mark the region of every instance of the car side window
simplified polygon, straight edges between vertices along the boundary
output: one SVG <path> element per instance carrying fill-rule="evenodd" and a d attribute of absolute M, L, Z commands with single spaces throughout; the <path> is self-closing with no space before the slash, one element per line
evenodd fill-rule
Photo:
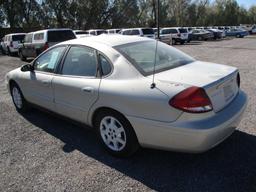
<path fill-rule="evenodd" d="M 97 59 L 95 50 L 92 49 L 87 47 L 83 47 L 75 46 L 76 47 L 71 47 L 67 55 L 63 65 L 62 74 L 65 75 L 81 76 L 94 77 L 96 76 L 97 68 Z"/>
<path fill-rule="evenodd" d="M 140 34 L 139 30 L 132 30 L 131 35 L 139 35 Z"/>
<path fill-rule="evenodd" d="M 58 47 L 51 49 L 39 57 L 34 63 L 34 68 L 36 71 L 40 71 L 53 73 L 57 65 L 61 58 L 66 47 L 64 46 L 60 46 L 62 47 Z"/>
<path fill-rule="evenodd" d="M 100 54 L 99 57 L 99 62 L 101 67 L 102 73 L 103 76 L 108 75 L 111 71 L 112 70 L 111 65 L 105 57 Z"/>

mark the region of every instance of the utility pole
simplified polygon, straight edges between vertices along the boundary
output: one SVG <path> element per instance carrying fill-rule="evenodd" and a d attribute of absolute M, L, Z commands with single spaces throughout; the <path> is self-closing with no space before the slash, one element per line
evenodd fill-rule
<path fill-rule="evenodd" d="M 160 2 L 159 1 L 161 0 L 157 0 L 157 39 L 160 40 L 160 27 L 159 23 L 160 19 L 159 18 L 160 6 Z"/>

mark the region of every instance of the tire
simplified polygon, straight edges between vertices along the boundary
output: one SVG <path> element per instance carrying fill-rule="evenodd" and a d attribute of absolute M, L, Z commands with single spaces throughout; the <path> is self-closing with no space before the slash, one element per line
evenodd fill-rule
<path fill-rule="evenodd" d="M 186 43 L 183 41 L 181 41 L 180 44 L 183 45 Z"/>
<path fill-rule="evenodd" d="M 177 43 L 175 39 L 172 39 L 172 45 L 176 45 L 176 43 Z"/>
<path fill-rule="evenodd" d="M 10 87 L 10 90 L 13 102 L 17 111 L 20 113 L 23 113 L 28 111 L 29 109 L 29 105 L 25 99 L 19 87 L 16 83 L 12 83 Z"/>
<path fill-rule="evenodd" d="M 19 51 L 19 54 L 21 61 L 26 61 L 27 59 L 22 53 L 22 51 Z"/>
<path fill-rule="evenodd" d="M 102 111 L 96 116 L 94 124 L 96 126 L 97 132 L 98 137 L 102 145 L 108 152 L 114 156 L 119 157 L 126 157 L 130 156 L 135 153 L 138 149 L 139 148 L 139 144 L 135 133 L 131 125 L 127 119 L 124 116 L 119 113 L 115 111 L 107 110 L 103 110 L 105 111 Z"/>
<path fill-rule="evenodd" d="M 198 37 L 198 40 L 201 41 L 204 39 L 202 37 Z"/>

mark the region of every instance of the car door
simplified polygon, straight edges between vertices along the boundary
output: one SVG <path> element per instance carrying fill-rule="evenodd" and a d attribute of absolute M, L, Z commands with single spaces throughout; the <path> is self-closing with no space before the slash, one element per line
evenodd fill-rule
<path fill-rule="evenodd" d="M 100 82 L 102 80 L 97 76 L 98 70 L 97 54 L 95 50 L 84 46 L 72 46 L 69 50 L 63 63 L 62 68 L 59 75 L 56 75 L 53 79 L 54 93 L 57 112 L 60 114 L 81 122 L 86 123 L 88 113 L 91 106 L 97 101 Z"/>
<path fill-rule="evenodd" d="M 28 101 L 32 103 L 43 107 L 50 110 L 55 111 L 54 96 L 52 82 L 55 71 L 59 63 L 66 48 L 66 46 L 59 46 L 53 48 L 46 52 L 38 58 L 33 62 L 34 70 L 32 71 L 24 72 L 21 74 L 20 81 L 21 85 L 19 86 L 22 87 L 22 91 L 25 97 Z"/>

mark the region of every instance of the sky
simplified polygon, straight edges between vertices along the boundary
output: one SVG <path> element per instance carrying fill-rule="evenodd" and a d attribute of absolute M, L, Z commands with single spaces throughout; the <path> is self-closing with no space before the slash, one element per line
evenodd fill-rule
<path fill-rule="evenodd" d="M 242 5 L 246 8 L 248 8 L 252 5 L 256 5 L 256 0 L 237 0 L 237 2 L 241 5 Z"/>

